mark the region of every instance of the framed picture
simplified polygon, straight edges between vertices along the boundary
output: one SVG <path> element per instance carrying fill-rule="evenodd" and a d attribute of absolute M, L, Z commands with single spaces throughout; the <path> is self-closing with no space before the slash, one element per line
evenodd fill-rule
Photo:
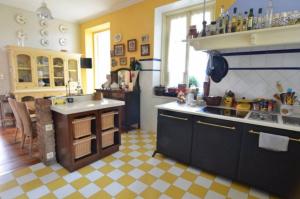
<path fill-rule="evenodd" d="M 142 45 L 141 46 L 141 56 L 150 56 L 150 44 L 144 44 Z"/>
<path fill-rule="evenodd" d="M 118 65 L 116 64 L 118 64 L 116 59 L 111 59 L 111 66 L 114 67 Z"/>
<path fill-rule="evenodd" d="M 114 56 L 124 56 L 125 54 L 125 45 L 123 44 L 116 44 L 118 45 L 114 45 Z"/>
<path fill-rule="evenodd" d="M 141 39 L 142 43 L 149 43 L 149 35 L 147 34 L 143 35 L 142 35 Z"/>
<path fill-rule="evenodd" d="M 137 49 L 137 40 L 135 39 L 130 39 L 132 40 L 128 40 L 127 43 L 128 52 L 135 52 Z"/>
<path fill-rule="evenodd" d="M 136 60 L 135 57 L 130 57 L 130 65 L 132 63 Z"/>
<path fill-rule="evenodd" d="M 123 65 L 127 65 L 127 57 L 121 57 L 119 61 L 120 61 L 120 65 L 125 66 Z"/>

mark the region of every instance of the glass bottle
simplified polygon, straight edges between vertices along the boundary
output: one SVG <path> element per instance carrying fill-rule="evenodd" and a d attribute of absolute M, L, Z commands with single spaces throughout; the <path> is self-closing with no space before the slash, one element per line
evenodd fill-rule
<path fill-rule="evenodd" d="M 266 12 L 265 22 L 265 26 L 269 28 L 272 27 L 273 13 L 273 1 L 271 0 L 269 0 L 268 5 Z"/>
<path fill-rule="evenodd" d="M 258 13 L 258 15 L 255 22 L 255 29 L 260 29 L 264 28 L 263 18 L 262 11 L 263 11 L 262 8 L 259 8 Z"/>
<path fill-rule="evenodd" d="M 237 14 L 237 9 L 236 6 L 233 10 L 233 14 L 231 20 L 231 32 L 236 32 L 237 30 L 237 25 L 238 21 Z"/>
<path fill-rule="evenodd" d="M 242 31 L 246 31 L 247 30 L 248 16 L 248 12 L 246 11 L 245 10 L 244 15 L 243 22 Z"/>
<path fill-rule="evenodd" d="M 221 8 L 220 16 L 219 21 L 219 25 L 218 29 L 219 28 L 218 32 L 220 33 L 218 34 L 222 34 L 226 32 L 224 31 L 225 29 L 225 16 L 224 9 L 224 5 L 222 5 Z"/>
<path fill-rule="evenodd" d="M 254 19 L 253 8 L 251 8 L 249 12 L 248 19 L 247 30 L 252 30 L 254 26 Z"/>
<path fill-rule="evenodd" d="M 236 30 L 238 32 L 242 31 L 243 27 L 243 17 L 241 11 L 238 15 L 237 21 L 237 25 Z"/>
<path fill-rule="evenodd" d="M 231 30 L 230 27 L 231 29 L 229 22 L 230 24 L 230 16 L 228 11 L 226 12 L 225 21 L 225 33 L 230 33 L 231 31 Z"/>

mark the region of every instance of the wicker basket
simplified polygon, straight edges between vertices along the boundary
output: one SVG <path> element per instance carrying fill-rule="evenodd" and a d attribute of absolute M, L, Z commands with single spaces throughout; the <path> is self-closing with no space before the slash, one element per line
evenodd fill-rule
<path fill-rule="evenodd" d="M 86 136 L 91 135 L 91 120 L 95 119 L 95 117 L 84 117 L 86 118 L 76 119 L 73 122 L 72 121 L 74 130 L 73 129 L 74 134 L 74 138 L 77 139 Z"/>
<path fill-rule="evenodd" d="M 118 129 L 113 129 L 106 131 L 102 133 L 102 148 L 105 148 L 114 144 L 114 134 L 117 130 L 118 132 Z"/>
<path fill-rule="evenodd" d="M 74 141 L 73 146 L 74 144 L 74 151 L 75 159 L 77 159 L 87 155 L 91 154 L 91 145 L 92 139 L 94 139 L 96 138 L 91 136 L 86 138 L 85 138 Z"/>
<path fill-rule="evenodd" d="M 119 113 L 117 112 L 107 112 L 109 113 L 105 113 L 101 115 L 101 127 L 102 125 L 101 129 L 104 130 L 110 129 L 115 127 L 114 124 L 114 115 Z"/>

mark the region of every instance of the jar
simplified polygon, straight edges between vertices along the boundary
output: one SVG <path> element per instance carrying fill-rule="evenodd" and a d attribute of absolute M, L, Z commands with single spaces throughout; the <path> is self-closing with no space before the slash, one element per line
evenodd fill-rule
<path fill-rule="evenodd" d="M 212 21 L 210 25 L 210 34 L 212 35 L 216 35 L 217 33 L 217 25 L 216 21 Z"/>

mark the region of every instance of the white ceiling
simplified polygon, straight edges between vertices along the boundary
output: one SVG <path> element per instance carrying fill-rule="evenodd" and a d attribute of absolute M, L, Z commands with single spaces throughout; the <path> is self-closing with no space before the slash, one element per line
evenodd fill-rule
<path fill-rule="evenodd" d="M 142 1 L 144 0 L 45 0 L 49 9 L 50 9 L 54 18 L 60 19 L 73 22 L 83 22 L 87 20 L 119 9 L 130 6 L 131 5 Z M 0 0 L 0 4 L 3 4 L 19 8 L 30 11 L 35 12 L 41 4 L 43 0 Z"/>

